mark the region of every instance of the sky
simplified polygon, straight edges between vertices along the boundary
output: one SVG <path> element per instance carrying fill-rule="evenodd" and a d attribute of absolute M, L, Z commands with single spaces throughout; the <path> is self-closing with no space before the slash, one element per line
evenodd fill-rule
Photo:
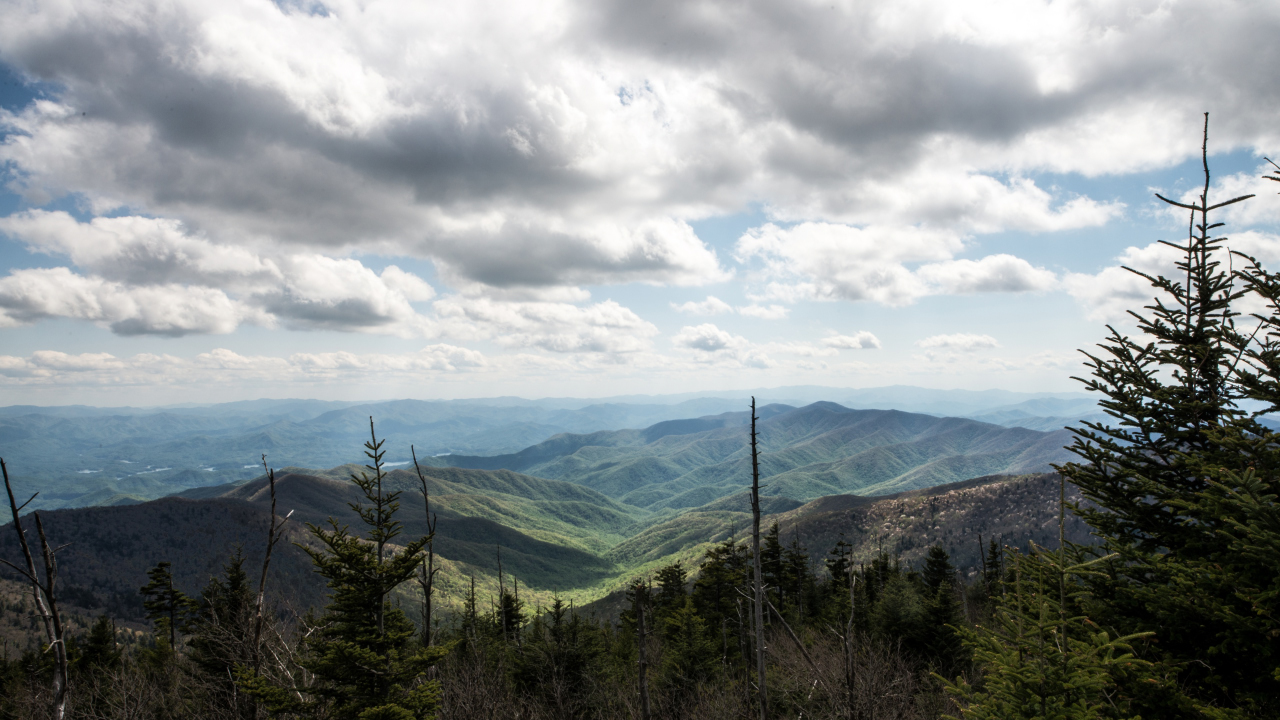
<path fill-rule="evenodd" d="M 1280 3 L 896 0 L 888 3 L 755 0 L 461 2 L 312 0 L 1 0 L 0 13 L 0 404 L 160 404 L 284 397 L 339 399 L 598 396 L 799 385 L 1080 391 L 1081 348 L 1090 348 L 1152 296 L 1147 284 L 1121 267 L 1167 273 L 1174 258 L 1157 240 L 1183 241 L 1188 219 L 1153 197 L 1195 198 L 1203 181 L 1200 153 L 1203 112 L 1210 112 L 1211 198 L 1259 195 L 1220 214 L 1231 247 L 1280 266 L 1280 187 L 1261 179 L 1280 152 Z"/>

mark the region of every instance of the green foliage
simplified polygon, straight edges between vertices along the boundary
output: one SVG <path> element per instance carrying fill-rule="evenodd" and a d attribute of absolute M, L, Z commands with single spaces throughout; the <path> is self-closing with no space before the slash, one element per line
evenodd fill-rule
<path fill-rule="evenodd" d="M 522 644 L 513 650 L 512 675 L 516 688 L 542 700 L 556 710 L 557 717 L 573 717 L 575 708 L 588 691 L 592 680 L 600 671 L 604 653 L 609 641 L 599 626 L 584 620 L 557 595 L 548 611 L 536 615 L 524 634 Z"/>
<path fill-rule="evenodd" d="M 102 615 L 96 620 L 83 643 L 77 643 L 78 652 L 71 654 L 73 670 L 84 673 L 110 670 L 120 666 L 122 653 L 117 644 L 114 624 L 109 617 Z"/>
<path fill-rule="evenodd" d="M 709 677 L 715 669 L 717 648 L 711 637 L 706 622 L 698 615 L 691 598 L 686 597 L 683 605 L 669 612 L 662 620 L 662 636 L 664 647 L 660 669 L 660 675 L 665 682 L 685 688 L 692 688 Z"/>
<path fill-rule="evenodd" d="M 187 629 L 190 616 L 197 606 L 193 600 L 174 586 L 170 562 L 160 562 L 148 572 L 149 582 L 140 589 L 147 618 L 155 623 L 157 642 L 167 639 L 167 651 L 171 652 L 176 646 L 177 633 Z M 160 646 L 160 652 L 166 652 L 165 646 Z"/>
<path fill-rule="evenodd" d="M 1096 568 L 1106 557 L 1081 561 L 1079 550 L 1066 549 L 1055 552 L 1040 551 L 1028 556 L 1012 556 L 1013 581 L 999 600 L 990 623 L 963 631 L 964 643 L 973 651 L 974 661 L 983 670 L 980 683 L 976 686 L 961 678 L 943 684 L 960 701 L 964 717 L 982 720 L 1082 720 L 1098 718 L 1135 718 L 1157 692 L 1167 694 L 1173 688 L 1151 663 L 1134 657 L 1132 643 L 1152 633 L 1115 638 L 1082 613 L 1089 596 L 1080 580 L 1097 572 Z M 1142 695 L 1136 703 L 1132 689 L 1138 687 Z"/>
<path fill-rule="evenodd" d="M 397 553 L 386 546 L 401 533 L 401 524 L 395 520 L 399 492 L 384 492 L 383 444 L 374 436 L 365 445 L 371 472 L 350 475 L 367 502 L 350 504 L 369 530 L 365 536 L 356 535 L 331 519 L 329 528 L 307 525 L 321 548 L 304 547 L 331 591 L 329 606 L 300 644 L 299 665 L 313 677 L 308 687 L 283 688 L 243 670 L 238 677 L 244 690 L 258 698 L 271 712 L 352 720 L 403 718 L 424 718 L 432 716 L 441 696 L 438 683 L 427 679 L 426 671 L 449 651 L 444 647 L 424 648 L 416 642 L 417 630 L 407 616 L 388 599 L 391 593 L 416 573 L 428 538 L 407 541 Z M 304 694 L 304 700 L 290 695 L 290 690 Z"/>
<path fill-rule="evenodd" d="M 253 668 L 258 663 L 252 641 L 254 620 L 254 594 L 243 566 L 245 559 L 238 546 L 223 570 L 222 577 L 212 577 L 201 593 L 198 609 L 190 626 L 189 656 L 196 668 L 203 672 L 211 686 L 210 692 L 222 703 L 237 710 L 239 717 L 253 717 L 252 699 L 238 692 L 233 676 L 237 668 Z"/>
<path fill-rule="evenodd" d="M 1185 245 L 1166 243 L 1182 252 L 1175 277 L 1144 275 L 1157 296 L 1143 313 L 1133 313 L 1141 338 L 1133 339 L 1113 329 L 1098 353 L 1088 355 L 1092 377 L 1084 384 L 1104 396 L 1100 404 L 1114 422 L 1085 424 L 1072 449 L 1081 459 L 1061 469 L 1090 501 L 1077 509 L 1104 540 L 1104 549 L 1117 557 L 1083 580 L 1091 587 L 1090 616 L 1113 634 L 1154 633 L 1155 641 L 1137 648 L 1141 656 L 1178 673 L 1177 690 L 1208 715 L 1231 712 L 1268 716 L 1280 711 L 1275 628 L 1264 620 L 1279 577 L 1275 561 L 1266 559 L 1275 535 L 1269 520 L 1280 464 L 1278 438 L 1243 406 L 1248 400 L 1276 410 L 1280 348 L 1277 313 L 1280 283 L 1251 258 L 1236 272 L 1227 264 L 1225 238 L 1212 236 L 1211 210 L 1246 198 L 1210 203 L 1206 121 L 1204 193 L 1191 205 L 1173 203 L 1191 213 L 1191 230 Z M 1254 332 L 1237 326 L 1243 301 L 1268 307 L 1248 321 Z"/>
<path fill-rule="evenodd" d="M 665 617 L 671 613 L 683 608 L 686 598 L 686 579 L 688 574 L 680 561 L 660 568 L 655 575 L 655 579 L 658 589 L 653 599 L 654 612 L 657 617 Z"/>

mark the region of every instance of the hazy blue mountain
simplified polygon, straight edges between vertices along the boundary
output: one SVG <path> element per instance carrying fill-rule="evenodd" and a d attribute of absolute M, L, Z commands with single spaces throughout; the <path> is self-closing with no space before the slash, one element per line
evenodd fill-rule
<path fill-rule="evenodd" d="M 900 408 L 939 415 L 984 412 L 1007 413 L 991 421 L 1043 430 L 1062 426 L 1057 418 L 1035 414 L 1080 404 L 1085 396 L 1014 393 L 1005 391 L 942 391 L 900 386 L 857 390 L 799 386 L 736 392 L 621 397 L 601 399 L 549 398 L 534 400 L 510 397 L 443 401 L 334 402 L 302 399 L 264 400 L 157 408 L 121 408 L 12 406 L 0 409 L 0 452 L 21 492 L 42 492 L 31 509 L 63 507 L 154 498 L 189 489 L 245 481 L 257 475 L 263 453 L 274 466 L 334 466 L 360 459 L 360 445 L 367 436 L 368 417 L 373 415 L 390 452 L 389 462 L 404 463 L 412 444 L 422 457 L 443 454 L 482 456 L 517 454 L 559 434 L 586 435 L 630 429 L 645 433 L 622 444 L 646 444 L 666 437 L 732 427 L 744 422 L 748 397 L 753 391 L 764 405 L 803 406 L 820 399 L 853 408 Z M 592 481 L 621 494 L 680 479 L 693 468 L 689 457 L 640 454 L 606 467 L 595 467 Z M 710 482 L 688 487 L 652 488 L 628 500 L 649 507 L 713 500 L 722 495 Z M 810 483 L 809 493 L 830 486 Z"/>
<path fill-rule="evenodd" d="M 963 418 L 944 418 L 889 410 L 856 410 L 826 401 L 799 408 L 770 404 L 759 409 L 760 465 L 766 494 L 804 501 L 825 495 L 848 493 L 875 495 L 940 485 L 985 475 L 1041 472 L 1071 457 L 1063 448 L 1072 438 L 1066 431 L 1045 433 L 1022 428 L 1010 428 Z M 433 458 L 432 463 L 491 470 L 504 469 L 581 484 L 625 503 L 653 511 L 700 507 L 740 492 L 751 471 L 748 444 L 748 413 L 728 413 L 715 416 L 657 424 L 647 429 L 560 435 L 516 453 L 497 456 L 450 455 Z"/>
<path fill-rule="evenodd" d="M 42 491 L 31 509 L 94 505 L 122 495 L 135 499 L 150 499 L 192 488 L 243 481 L 258 474 L 263 453 L 274 466 L 335 466 L 361 458 L 360 447 L 368 437 L 370 415 L 376 419 L 379 437 L 386 438 L 390 462 L 407 462 L 411 444 L 424 456 L 453 452 L 492 454 L 518 450 L 560 433 L 643 427 L 665 420 L 721 411 L 735 404 L 728 400 L 701 399 L 669 404 L 630 405 L 614 403 L 593 403 L 574 408 L 525 404 L 505 405 L 486 402 L 405 400 L 374 403 L 340 403 L 303 400 L 269 400 L 162 409 L 16 406 L 0 410 L 0 452 L 21 492 Z"/>

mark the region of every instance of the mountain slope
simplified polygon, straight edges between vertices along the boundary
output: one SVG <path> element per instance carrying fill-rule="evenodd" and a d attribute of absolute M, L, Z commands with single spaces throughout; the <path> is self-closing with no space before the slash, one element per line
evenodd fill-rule
<path fill-rule="evenodd" d="M 958 418 L 943 418 L 890 410 L 852 410 L 828 401 L 797 408 L 774 404 L 760 409 L 761 475 L 767 479 L 765 493 L 800 500 L 841 493 L 882 494 L 954 482 L 975 476 L 1043 471 L 1071 456 L 1062 448 L 1072 440 L 1066 431 L 1046 433 Z M 433 458 L 433 463 L 488 469 L 506 468 L 533 475 L 569 481 L 589 487 L 629 505 L 654 511 L 695 508 L 740 491 L 750 474 L 746 413 L 728 413 L 717 416 L 662 423 L 640 431 L 599 432 L 586 435 L 563 434 L 510 455 L 484 457 L 451 455 Z"/>

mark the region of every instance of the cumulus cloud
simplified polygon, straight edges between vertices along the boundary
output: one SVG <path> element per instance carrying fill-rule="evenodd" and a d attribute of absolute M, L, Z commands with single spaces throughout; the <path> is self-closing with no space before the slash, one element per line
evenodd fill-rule
<path fill-rule="evenodd" d="M 728 274 L 687 222 L 761 204 L 780 220 L 813 219 L 907 231 L 916 225 L 973 233 L 1012 229 L 1043 231 L 1098 225 L 1122 211 L 1120 205 L 1039 186 L 1028 176 L 1040 171 L 1110 174 L 1171 163 L 1195 151 L 1174 142 L 1198 125 L 1193 107 L 1221 108 L 1223 144 L 1274 146 L 1280 97 L 1269 75 L 1280 10 L 1255 4 L 1145 3 L 1120 9 L 1102 4 L 920 2 L 823 6 L 756 0 L 729 6 L 710 0 L 675 5 L 552 0 L 443 12 L 431 4 L 391 1 L 363 8 L 338 2 L 321 18 L 286 4 L 134 1 L 126 5 L 71 1 L 12 7 L 0 32 L 0 58 L 56 91 L 2 120 L 10 130 L 0 156 L 17 171 L 18 185 L 32 199 L 76 194 L 98 215 L 121 206 L 183 226 L 225 251 L 191 259 L 194 267 L 238 276 L 259 272 L 231 249 L 263 242 L 333 256 L 352 248 L 435 259 L 446 282 L 502 288 L 638 282 L 693 285 L 722 280 Z M 917 290 L 890 265 L 885 275 L 825 279 L 846 294 L 902 301 Z M 101 267 L 104 279 L 135 271 Z M 1200 47 L 1192 59 L 1176 49 Z"/>
<path fill-rule="evenodd" d="M 713 296 L 707 296 L 706 300 L 699 302 L 691 301 L 679 304 L 671 302 L 671 307 L 678 312 L 685 314 L 708 316 L 735 312 L 744 316 L 768 320 L 785 319 L 791 310 L 784 306 L 775 304 L 767 306 L 757 304 L 735 307 Z"/>
<path fill-rule="evenodd" d="M 92 218 L 89 222 L 80 222 L 64 211 L 29 210 L 0 219 L 0 231 L 23 242 L 35 252 L 66 257 L 77 266 L 107 280 L 132 284 L 192 284 L 222 288 L 249 288 L 282 280 L 282 273 L 275 263 L 243 247 L 213 244 L 208 239 L 189 233 L 178 220 L 133 216 Z"/>
<path fill-rule="evenodd" d="M 944 349 L 972 352 L 983 349 L 1000 348 L 1000 343 L 994 338 L 988 335 L 960 333 L 954 334 L 944 334 L 932 336 L 919 340 L 916 344 L 920 347 L 927 350 Z"/>
<path fill-rule="evenodd" d="M 419 317 L 410 304 L 410 298 L 429 299 L 432 293 L 426 283 L 392 265 L 379 276 L 355 259 L 336 259 L 318 255 L 294 255 L 283 259 L 285 281 L 278 287 L 256 294 L 253 299 L 266 310 L 289 326 L 307 328 L 346 329 L 368 329 L 399 324 L 401 334 L 411 334 L 414 326 L 425 326 L 426 320 Z"/>
<path fill-rule="evenodd" d="M 733 312 L 733 307 L 727 303 L 713 296 L 707 296 L 706 300 L 699 302 L 689 301 L 681 304 L 671 303 L 671 307 L 680 313 L 696 315 L 715 315 Z"/>
<path fill-rule="evenodd" d="M 0 279 L 0 326 L 14 326 L 47 318 L 61 317 L 85 320 L 104 324 L 120 335 L 150 334 L 176 336 L 194 333 L 229 333 L 247 318 L 259 319 L 253 309 L 233 300 L 219 289 L 165 285 L 133 287 L 95 277 L 82 277 L 65 268 L 18 270 Z"/>
<path fill-rule="evenodd" d="M 685 326 L 670 339 L 675 347 L 693 350 L 698 360 L 705 363 L 718 363 L 759 368 L 775 367 L 777 363 L 762 350 L 743 337 L 732 334 L 708 322 L 695 326 Z"/>
<path fill-rule="evenodd" d="M 734 335 L 717 327 L 713 324 L 707 323 L 696 326 L 684 326 L 672 339 L 672 343 L 678 347 L 682 347 L 709 352 L 714 352 L 727 349 L 739 349 L 748 346 L 749 342 L 743 337 Z"/>
<path fill-rule="evenodd" d="M 760 319 L 771 320 L 785 319 L 791 310 L 784 306 L 775 304 L 764 306 L 757 304 L 742 306 L 737 309 L 738 313 L 744 316 Z"/>
<path fill-rule="evenodd" d="M 837 349 L 878 349 L 882 346 L 880 341 L 873 333 L 866 331 L 860 331 L 852 335 L 833 335 L 825 338 L 821 341 L 824 346 Z"/>
<path fill-rule="evenodd" d="M 81 223 L 65 212 L 31 210 L 0 219 L 0 230 L 40 252 L 64 257 L 93 274 L 84 276 L 63 268 L 18 271 L 0 281 L 0 322 L 15 324 L 50 317 L 67 317 L 103 323 L 120 334 L 149 334 L 228 333 L 244 322 L 308 329 L 371 330 L 409 336 L 430 334 L 430 323 L 410 303 L 432 300 L 436 292 L 426 281 L 391 264 L 378 275 L 355 259 L 333 258 L 313 253 L 265 255 L 241 247 L 220 245 L 190 232 L 177 221 L 133 216 L 98 218 Z"/>
<path fill-rule="evenodd" d="M 954 232 L 916 227 L 889 228 L 881 225 L 864 228 L 826 223 L 805 222 L 786 229 L 771 223 L 748 231 L 739 240 L 735 250 L 740 261 L 762 260 L 764 277 L 771 278 L 762 296 L 791 302 L 803 298 L 823 300 L 866 300 L 893 306 L 907 305 L 926 295 L 992 292 L 1022 292 L 1048 289 L 1057 282 L 1054 273 L 1007 254 L 987 256 L 978 260 L 952 260 L 951 256 L 963 248 L 962 238 Z M 914 270 L 907 264 L 919 264 Z"/>
<path fill-rule="evenodd" d="M 439 301 L 434 305 L 442 327 L 441 332 L 462 337 L 485 337 L 511 348 L 539 348 L 555 352 L 631 353 L 647 349 L 658 329 L 628 309 L 611 300 L 583 307 L 564 303 L 534 302 L 505 302 L 488 299 L 453 296 Z"/>
<path fill-rule="evenodd" d="M 1055 287 L 1057 278 L 1051 271 L 1034 267 L 1025 260 L 1006 254 L 996 254 L 976 261 L 964 259 L 928 264 L 920 267 L 915 274 L 934 292 L 941 294 L 961 294 L 1040 291 Z"/>

